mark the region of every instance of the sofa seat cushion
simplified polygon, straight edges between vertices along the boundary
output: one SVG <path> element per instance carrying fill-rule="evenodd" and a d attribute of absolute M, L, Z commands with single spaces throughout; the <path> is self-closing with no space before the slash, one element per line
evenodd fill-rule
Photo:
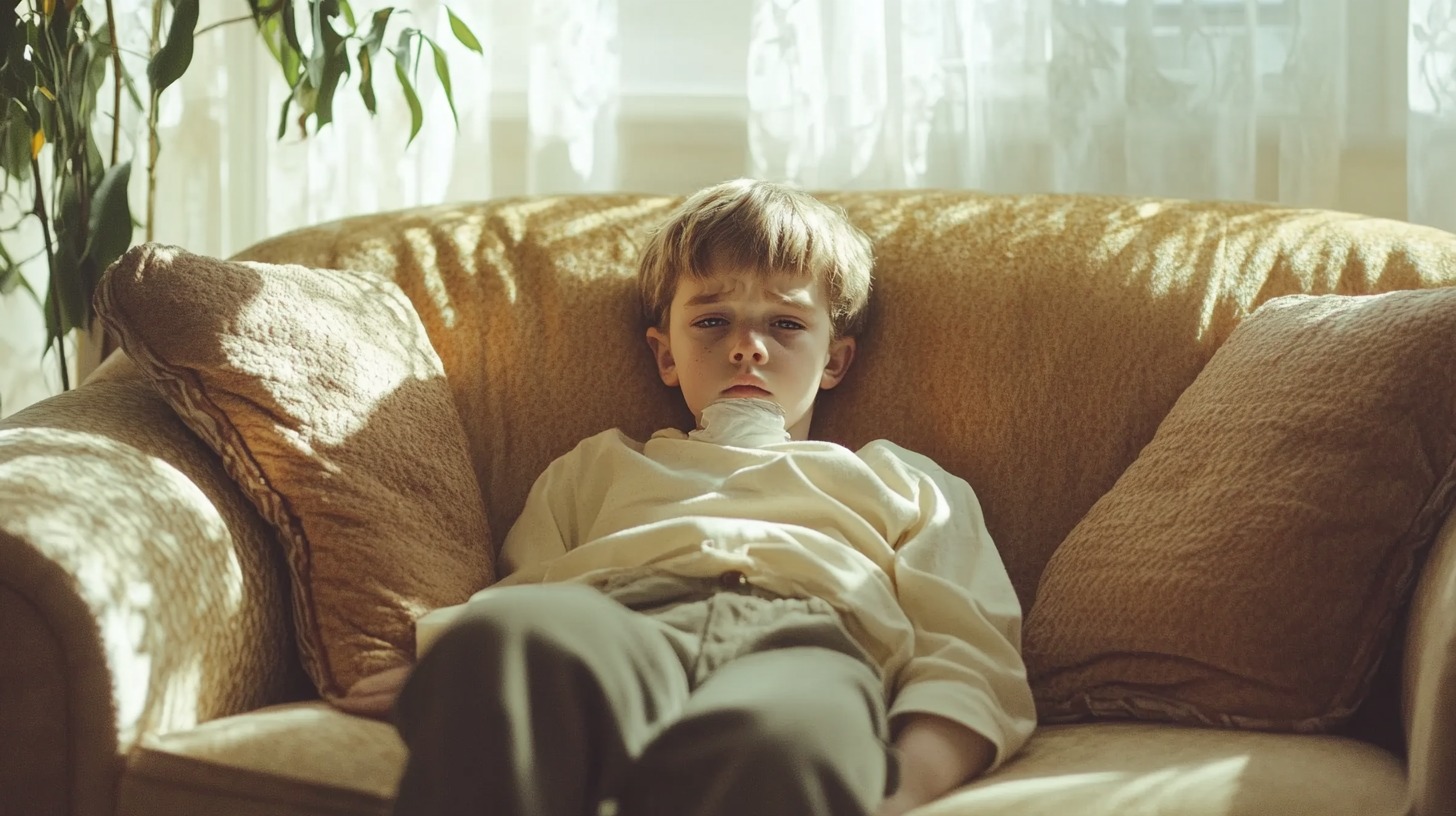
<path fill-rule="evenodd" d="M 1309 813 L 1324 816 L 1392 816 L 1407 812 L 1404 774 L 1395 756 L 1368 744 L 1343 737 L 1242 732 L 1147 723 L 1098 723 L 1042 727 L 1023 751 L 994 774 L 915 812 L 916 816 L 1149 816 L 1267 816 Z M 407 753 L 391 724 L 346 715 L 321 702 L 282 705 L 207 723 L 192 730 L 148 738 L 132 753 L 122 785 L 120 816 L 169 816 L 202 813 L 224 816 L 386 814 Z"/>
<path fill-rule="evenodd" d="M 186 814 L 212 814 L 216 816 L 335 816 L 388 813 L 406 757 L 406 749 L 392 724 L 345 714 L 321 700 L 280 705 L 212 721 L 186 731 L 147 737 L 131 752 L 121 786 L 118 816 L 182 816 Z"/>
<path fill-rule="evenodd" d="M 1146 723 L 1098 723 L 1040 727 L 1025 749 L 995 773 L 913 813 L 917 816 L 1166 816 L 1394 816 L 1407 814 L 1405 775 L 1397 758 L 1380 748 L 1349 738 L 1324 735 L 1291 735 Z"/>

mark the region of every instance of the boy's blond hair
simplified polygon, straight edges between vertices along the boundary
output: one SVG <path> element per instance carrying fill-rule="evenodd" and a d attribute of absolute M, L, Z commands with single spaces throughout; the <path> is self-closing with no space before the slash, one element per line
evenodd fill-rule
<path fill-rule="evenodd" d="M 650 325 L 665 329 L 672 300 L 682 275 L 703 279 L 713 275 L 715 263 L 764 274 L 785 272 L 809 276 L 824 283 L 835 337 L 856 335 L 861 328 L 870 290 L 873 260 L 869 238 L 849 222 L 844 212 L 805 193 L 773 182 L 739 178 L 703 189 L 686 199 L 651 237 L 640 258 L 638 280 L 645 319 Z"/>

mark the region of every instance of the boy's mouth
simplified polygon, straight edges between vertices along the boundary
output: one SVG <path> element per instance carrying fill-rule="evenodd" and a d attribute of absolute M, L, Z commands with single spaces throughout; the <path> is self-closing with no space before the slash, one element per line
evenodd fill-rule
<path fill-rule="evenodd" d="M 739 383 L 731 386 L 722 392 L 724 395 L 736 397 L 758 397 L 769 396 L 771 393 L 761 386 L 743 383 Z"/>

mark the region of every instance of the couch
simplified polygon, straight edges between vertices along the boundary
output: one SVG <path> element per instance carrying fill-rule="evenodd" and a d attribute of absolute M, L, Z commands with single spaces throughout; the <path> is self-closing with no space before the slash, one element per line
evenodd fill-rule
<path fill-rule="evenodd" d="M 187 425 L 133 355 L 118 352 L 82 385 L 0 421 L 0 815 L 384 814 L 405 755 L 389 723 L 344 713 L 323 699 L 300 662 L 291 566 L 276 529 L 248 499 L 218 454 Z M 1433 229 L 1341 213 L 1253 204 L 1065 195 L 992 195 L 958 190 L 826 193 L 874 239 L 878 276 L 860 361 L 843 387 L 822 397 L 813 434 L 854 446 L 881 436 L 927 454 L 974 485 L 1025 612 L 1049 600 L 1037 590 L 1060 545 L 1146 449 L 1170 411 L 1243 321 L 1279 296 L 1442 290 L 1456 285 L 1456 237 Z M 631 279 L 637 246 L 678 200 L 671 197 L 617 194 L 522 198 L 381 213 L 303 229 L 249 247 L 236 260 L 366 272 L 393 281 L 408 297 L 443 367 L 492 539 L 499 544 L 536 474 L 579 439 L 614 424 L 637 436 L 686 419 L 676 397 L 656 380 L 637 326 Z M 1160 710 L 1097 707 L 1050 712 L 1022 752 L 991 774 L 916 812 L 925 816 L 1169 814 L 1235 816 L 1456 813 L 1456 522 L 1446 515 L 1410 554 L 1411 570 L 1392 596 L 1354 706 L 1317 722 L 1243 719 L 1195 723 Z M 1450 389 L 1446 373 L 1434 372 L 1431 390 Z"/>

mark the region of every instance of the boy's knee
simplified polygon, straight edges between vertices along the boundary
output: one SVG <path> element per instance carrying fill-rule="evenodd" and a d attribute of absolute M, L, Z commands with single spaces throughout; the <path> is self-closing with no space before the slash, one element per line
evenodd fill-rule
<path fill-rule="evenodd" d="M 868 712 L 850 709 L 805 697 L 800 700 L 762 707 L 725 709 L 709 717 L 704 729 L 713 735 L 710 739 L 718 744 L 718 752 L 726 758 L 777 767 L 792 767 L 809 769 L 839 767 L 861 747 L 877 747 L 881 744 Z"/>
<path fill-rule="evenodd" d="M 737 760 L 803 767 L 833 766 L 861 752 L 874 757 L 887 736 L 879 682 L 867 667 L 850 657 L 830 650 L 805 648 L 800 654 L 813 660 L 792 660 L 782 666 L 789 676 L 770 693 L 726 697 L 739 699 L 690 716 L 671 727 L 657 741 L 653 748 L 672 753 L 692 744 L 692 753 L 703 752 Z M 742 660 L 769 659 L 783 656 L 765 652 Z"/>

